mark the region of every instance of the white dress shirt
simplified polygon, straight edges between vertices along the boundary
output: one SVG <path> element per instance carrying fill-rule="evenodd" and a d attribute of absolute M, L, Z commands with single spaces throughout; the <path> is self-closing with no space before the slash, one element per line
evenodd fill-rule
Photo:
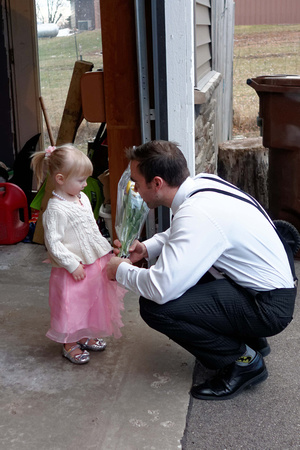
<path fill-rule="evenodd" d="M 119 265 L 116 276 L 117 281 L 125 287 L 146 298 L 162 304 L 179 297 L 192 286 L 213 266 L 243 287 L 264 291 L 280 288 L 292 288 L 294 284 L 286 252 L 276 232 L 271 224 L 257 208 L 238 199 L 214 192 L 202 192 L 189 197 L 195 190 L 203 188 L 216 188 L 246 197 L 235 189 L 203 178 L 206 174 L 201 174 L 192 179 L 188 177 L 178 190 L 172 202 L 171 209 L 174 216 L 170 228 L 166 231 L 155 235 L 144 242 L 148 252 L 149 259 L 158 258 L 155 264 L 148 269 L 130 265 L 125 262 Z M 219 179 L 212 174 L 208 176 Z"/>

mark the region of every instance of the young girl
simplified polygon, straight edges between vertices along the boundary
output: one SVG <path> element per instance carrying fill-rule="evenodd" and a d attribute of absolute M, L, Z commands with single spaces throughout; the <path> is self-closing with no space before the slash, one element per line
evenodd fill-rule
<path fill-rule="evenodd" d="M 115 282 L 108 280 L 105 268 L 108 261 L 112 256 L 110 244 L 101 234 L 96 223 L 88 197 L 81 191 L 87 185 L 86 180 L 92 173 L 93 169 L 91 162 L 87 156 L 71 145 L 64 145 L 58 148 L 50 147 L 44 152 L 38 152 L 33 155 L 32 167 L 40 184 L 47 170 L 55 186 L 43 216 L 45 243 L 52 266 L 49 290 L 49 302 L 51 313 L 51 327 L 45 336 L 57 342 L 63 343 L 63 356 L 75 364 L 83 364 L 89 361 L 89 350 L 98 351 L 104 350 L 106 344 L 104 340 L 95 336 L 104 336 L 113 335 L 117 338 L 121 336 L 120 329 L 123 326 L 120 313 L 123 308 L 123 297 L 126 291 Z"/>

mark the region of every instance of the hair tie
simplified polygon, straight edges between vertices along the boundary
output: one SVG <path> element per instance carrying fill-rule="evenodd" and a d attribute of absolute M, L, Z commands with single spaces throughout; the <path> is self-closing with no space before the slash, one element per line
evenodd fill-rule
<path fill-rule="evenodd" d="M 45 158 L 49 157 L 51 153 L 55 150 L 56 150 L 56 147 L 54 146 L 50 146 L 46 149 L 45 150 Z"/>

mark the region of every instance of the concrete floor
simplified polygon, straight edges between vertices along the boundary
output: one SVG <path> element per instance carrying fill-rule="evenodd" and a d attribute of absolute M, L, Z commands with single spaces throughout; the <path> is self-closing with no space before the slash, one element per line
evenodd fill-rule
<path fill-rule="evenodd" d="M 184 438 L 182 442 L 184 450 L 300 450 L 300 316 L 300 289 L 299 287 L 296 303 L 293 322 L 281 333 L 268 339 L 272 351 L 265 359 L 269 374 L 268 378 L 265 382 L 246 390 L 239 396 L 231 400 L 215 402 L 191 399 Z M 213 374 L 202 366 L 196 365 L 194 376 L 195 382 L 199 383 Z M 300 279 L 300 261 L 296 259 L 295 263 L 298 279 Z"/>
<path fill-rule="evenodd" d="M 193 357 L 163 336 L 150 329 L 139 317 L 137 296 L 127 293 L 125 303 L 123 336 L 118 340 L 109 337 L 107 348 L 103 353 L 91 353 L 91 361 L 83 366 L 76 366 L 61 356 L 61 346 L 44 337 L 49 326 L 48 287 L 50 265 L 42 263 L 46 256 L 45 247 L 35 244 L 19 243 L 15 245 L 0 246 L 0 267 L 1 299 L 0 326 L 1 359 L 0 450 L 86 450 L 90 449 L 105 450 L 139 450 L 146 449 L 171 450 L 180 448 L 185 427 L 194 362 Z"/>
<path fill-rule="evenodd" d="M 234 399 L 221 402 L 207 402 L 190 398 L 189 393 L 193 374 L 198 383 L 212 374 L 199 365 L 194 372 L 194 358 L 166 338 L 147 327 L 139 317 L 137 296 L 127 293 L 125 302 L 123 337 L 119 340 L 109 339 L 107 349 L 102 354 L 92 353 L 90 363 L 84 366 L 75 366 L 62 357 L 60 345 L 44 337 L 49 325 L 48 291 L 49 265 L 42 263 L 46 256 L 44 246 L 20 243 L 12 246 L 0 246 L 0 271 L 1 293 L 0 329 L 1 355 L 0 450 L 143 450 L 241 450 L 300 450 L 300 386 L 299 363 L 300 333 L 300 291 L 297 298 L 294 320 L 284 332 L 269 339 L 272 351 L 266 359 L 269 375 L 268 380 L 244 392 Z M 300 279 L 300 261 L 296 261 L 296 270 Z"/>

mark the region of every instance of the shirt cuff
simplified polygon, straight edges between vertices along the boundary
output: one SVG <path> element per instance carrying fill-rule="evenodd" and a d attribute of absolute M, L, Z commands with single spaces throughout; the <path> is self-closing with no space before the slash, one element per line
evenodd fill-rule
<path fill-rule="evenodd" d="M 147 241 L 143 241 L 143 243 L 145 246 L 147 250 L 148 256 L 147 255 L 147 260 L 151 260 L 158 256 L 160 254 L 161 250 L 161 245 L 156 242 L 155 240 L 150 239 Z"/>
<path fill-rule="evenodd" d="M 140 269 L 137 267 L 132 265 L 125 262 L 123 262 L 118 266 L 116 274 L 116 281 L 125 287 L 128 288 L 128 271 L 134 271 L 136 272 Z"/>

